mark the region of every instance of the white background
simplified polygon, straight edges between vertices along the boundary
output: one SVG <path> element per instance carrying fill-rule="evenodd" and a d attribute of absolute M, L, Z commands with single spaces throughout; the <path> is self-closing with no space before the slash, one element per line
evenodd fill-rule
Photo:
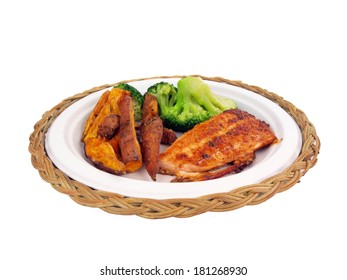
<path fill-rule="evenodd" d="M 346 9 L 342 1 L 174 1 L 14 1 L 0 1 L 1 154 L 0 253 L 0 279 L 132 279 L 124 277 L 100 276 L 100 269 L 106 266 L 135 268 L 140 267 L 181 268 L 193 270 L 194 266 L 247 266 L 249 275 L 235 279 L 346 279 L 346 213 L 347 207 L 345 122 L 346 103 L 343 99 L 346 94 Z M 275 92 L 302 109 L 315 126 L 323 144 L 317 165 L 304 176 L 299 184 L 261 204 L 223 213 L 209 213 L 185 219 L 148 220 L 135 216 L 119 216 L 79 205 L 44 182 L 32 166 L 28 149 L 30 133 L 42 114 L 66 98 L 93 87 L 126 79 L 175 74 L 198 74 L 240 80 Z M 209 277 L 186 275 L 174 279 L 218 279 L 213 276 Z"/>

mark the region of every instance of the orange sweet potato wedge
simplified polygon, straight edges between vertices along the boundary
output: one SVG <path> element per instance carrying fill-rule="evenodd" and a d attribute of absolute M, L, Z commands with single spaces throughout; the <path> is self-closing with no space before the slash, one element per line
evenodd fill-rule
<path fill-rule="evenodd" d="M 105 91 L 99 99 L 91 114 L 89 116 L 86 122 L 84 130 L 82 134 L 82 141 L 86 140 L 88 134 L 91 129 L 91 128 L 95 122 L 96 119 L 100 113 L 107 101 L 109 96 L 110 92 L 108 89 L 107 91 Z"/>
<path fill-rule="evenodd" d="M 116 143 L 110 143 L 102 138 L 88 138 L 85 142 L 85 153 L 88 158 L 97 168 L 112 174 L 119 175 L 124 175 L 126 172 L 125 164 L 121 161 L 117 152 L 117 147 Z"/>
<path fill-rule="evenodd" d="M 96 167 L 107 172 L 118 175 L 122 175 L 128 172 L 134 172 L 142 167 L 142 157 L 140 145 L 137 138 L 132 99 L 128 91 L 117 88 L 111 90 L 105 91 L 100 98 L 86 122 L 84 130 L 82 134 L 82 142 L 84 142 L 85 155 Z"/>
<path fill-rule="evenodd" d="M 124 90 L 116 88 L 113 89 L 104 93 L 103 94 L 98 101 L 92 112 L 88 118 L 86 122 L 85 128 L 82 135 L 82 142 L 90 138 L 97 138 L 98 136 L 99 125 L 101 125 L 103 121 L 108 115 L 113 114 L 120 115 L 120 112 L 118 104 L 119 99 L 124 95 L 128 94 L 128 92 Z"/>
<path fill-rule="evenodd" d="M 109 173 L 118 175 L 122 175 L 126 173 L 125 165 L 122 161 L 120 152 L 119 139 L 119 135 L 116 134 L 117 124 L 114 122 L 116 118 L 119 118 L 120 112 L 118 102 L 121 97 L 128 94 L 128 92 L 123 90 L 114 88 L 103 93 L 86 122 L 84 130 L 82 134 L 82 142 L 84 142 L 84 149 L 86 157 L 98 168 Z"/>

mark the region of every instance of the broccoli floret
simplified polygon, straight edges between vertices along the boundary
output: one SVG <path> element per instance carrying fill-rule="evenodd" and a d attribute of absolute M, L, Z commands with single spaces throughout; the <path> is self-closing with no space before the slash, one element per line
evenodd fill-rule
<path fill-rule="evenodd" d="M 147 93 L 150 93 L 156 96 L 157 99 L 159 104 L 159 109 L 164 110 L 175 105 L 177 100 L 177 88 L 173 85 L 163 81 L 157 83 L 153 85 L 147 89 Z"/>
<path fill-rule="evenodd" d="M 133 100 L 134 116 L 135 121 L 140 121 L 142 118 L 142 108 L 144 100 L 144 96 L 134 87 L 126 83 L 121 83 L 115 86 L 114 87 L 114 88 L 118 88 L 129 91 L 132 94 L 130 94 Z"/>
<path fill-rule="evenodd" d="M 189 76 L 178 80 L 177 88 L 166 82 L 160 82 L 148 88 L 147 93 L 155 95 L 158 101 L 160 118 L 164 121 L 165 126 L 176 131 L 184 132 L 189 130 L 197 124 L 209 119 L 213 116 L 218 114 L 228 109 L 237 108 L 236 103 L 232 100 L 215 95 L 211 90 L 208 84 L 204 82 L 201 78 Z"/>
<path fill-rule="evenodd" d="M 184 95 L 191 95 L 198 103 L 200 105 L 205 109 L 213 116 L 218 114 L 228 109 L 236 109 L 237 107 L 236 103 L 230 99 L 221 97 L 215 94 L 211 91 L 210 86 L 199 77 L 188 76 L 178 81 L 178 91 L 186 94 Z"/>

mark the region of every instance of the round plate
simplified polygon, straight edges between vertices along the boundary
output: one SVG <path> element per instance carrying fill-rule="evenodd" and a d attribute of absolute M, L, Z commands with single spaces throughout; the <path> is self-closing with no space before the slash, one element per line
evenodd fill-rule
<path fill-rule="evenodd" d="M 177 183 L 170 183 L 172 177 L 158 174 L 156 183 L 152 181 L 143 167 L 137 172 L 123 176 L 116 176 L 95 168 L 85 157 L 81 135 L 87 118 L 92 111 L 97 101 L 106 89 L 91 94 L 74 103 L 62 112 L 54 121 L 47 132 L 45 143 L 46 151 L 49 157 L 56 166 L 70 177 L 82 183 L 95 189 L 116 193 L 126 196 L 159 199 L 182 198 L 193 198 L 216 193 L 228 192 L 239 187 L 260 182 L 266 178 L 281 172 L 296 160 L 300 152 L 302 142 L 300 129 L 297 124 L 288 113 L 275 103 L 251 91 L 227 84 L 206 80 L 214 93 L 233 99 L 237 103 L 239 108 L 248 112 L 269 124 L 280 142 L 256 152 L 256 159 L 251 165 L 240 173 L 228 175 L 212 181 Z M 129 82 L 141 92 L 144 93 L 148 87 L 159 81 L 166 81 L 176 85 L 179 78 L 160 78 Z"/>

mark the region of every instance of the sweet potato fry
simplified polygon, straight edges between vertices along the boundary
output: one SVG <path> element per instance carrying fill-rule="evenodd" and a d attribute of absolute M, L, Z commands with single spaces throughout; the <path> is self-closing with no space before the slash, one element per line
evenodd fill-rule
<path fill-rule="evenodd" d="M 120 161 L 120 160 L 111 144 L 109 142 L 105 141 L 101 138 L 88 138 L 85 142 L 85 153 L 89 160 L 98 168 L 109 173 L 118 175 L 122 175 L 126 173 L 126 169 L 124 163 Z"/>
<path fill-rule="evenodd" d="M 108 99 L 110 92 L 108 89 L 107 91 L 105 91 L 99 99 L 92 112 L 89 116 L 86 122 L 84 130 L 82 134 L 82 141 L 84 141 L 88 134 L 96 119 L 100 113 L 103 107 L 106 103 Z"/>
<path fill-rule="evenodd" d="M 84 143 L 85 156 L 98 168 L 107 172 L 118 175 L 122 175 L 126 173 L 126 169 L 125 165 L 122 161 L 120 153 L 119 135 L 115 135 L 116 130 L 119 125 L 119 120 L 120 111 L 118 101 L 123 95 L 128 95 L 127 91 L 115 88 L 104 92 L 86 121 L 85 128 L 82 135 L 82 140 Z"/>
<path fill-rule="evenodd" d="M 82 135 L 82 142 L 90 138 L 98 138 L 98 130 L 99 124 L 101 124 L 104 118 L 110 114 L 120 115 L 120 110 L 118 104 L 118 100 L 124 95 L 128 93 L 127 91 L 118 88 L 114 88 L 110 91 L 107 91 L 102 95 L 94 108 L 93 112 L 90 115 L 87 120 L 84 131 Z"/>
<path fill-rule="evenodd" d="M 162 121 L 158 115 L 158 104 L 156 99 L 152 94 L 147 94 L 145 97 L 143 106 L 142 111 L 142 120 L 140 128 L 140 132 L 142 140 L 142 144 L 143 158 L 145 165 L 146 170 L 153 181 L 156 181 L 156 175 L 158 171 L 160 150 L 160 144 L 162 139 L 163 131 L 163 125 Z"/>
<path fill-rule="evenodd" d="M 113 137 L 111 137 L 113 138 L 107 141 L 107 142 L 111 145 L 113 149 L 115 154 L 120 161 L 122 161 L 121 153 L 120 148 L 120 134 L 118 133 Z"/>
<path fill-rule="evenodd" d="M 119 129 L 120 139 L 120 149 L 123 163 L 125 164 L 127 172 L 134 172 L 139 169 L 142 165 L 142 157 L 140 145 L 137 138 L 136 134 L 134 116 L 133 110 L 132 99 L 127 93 L 121 97 L 119 101 L 120 117 L 120 125 Z"/>

